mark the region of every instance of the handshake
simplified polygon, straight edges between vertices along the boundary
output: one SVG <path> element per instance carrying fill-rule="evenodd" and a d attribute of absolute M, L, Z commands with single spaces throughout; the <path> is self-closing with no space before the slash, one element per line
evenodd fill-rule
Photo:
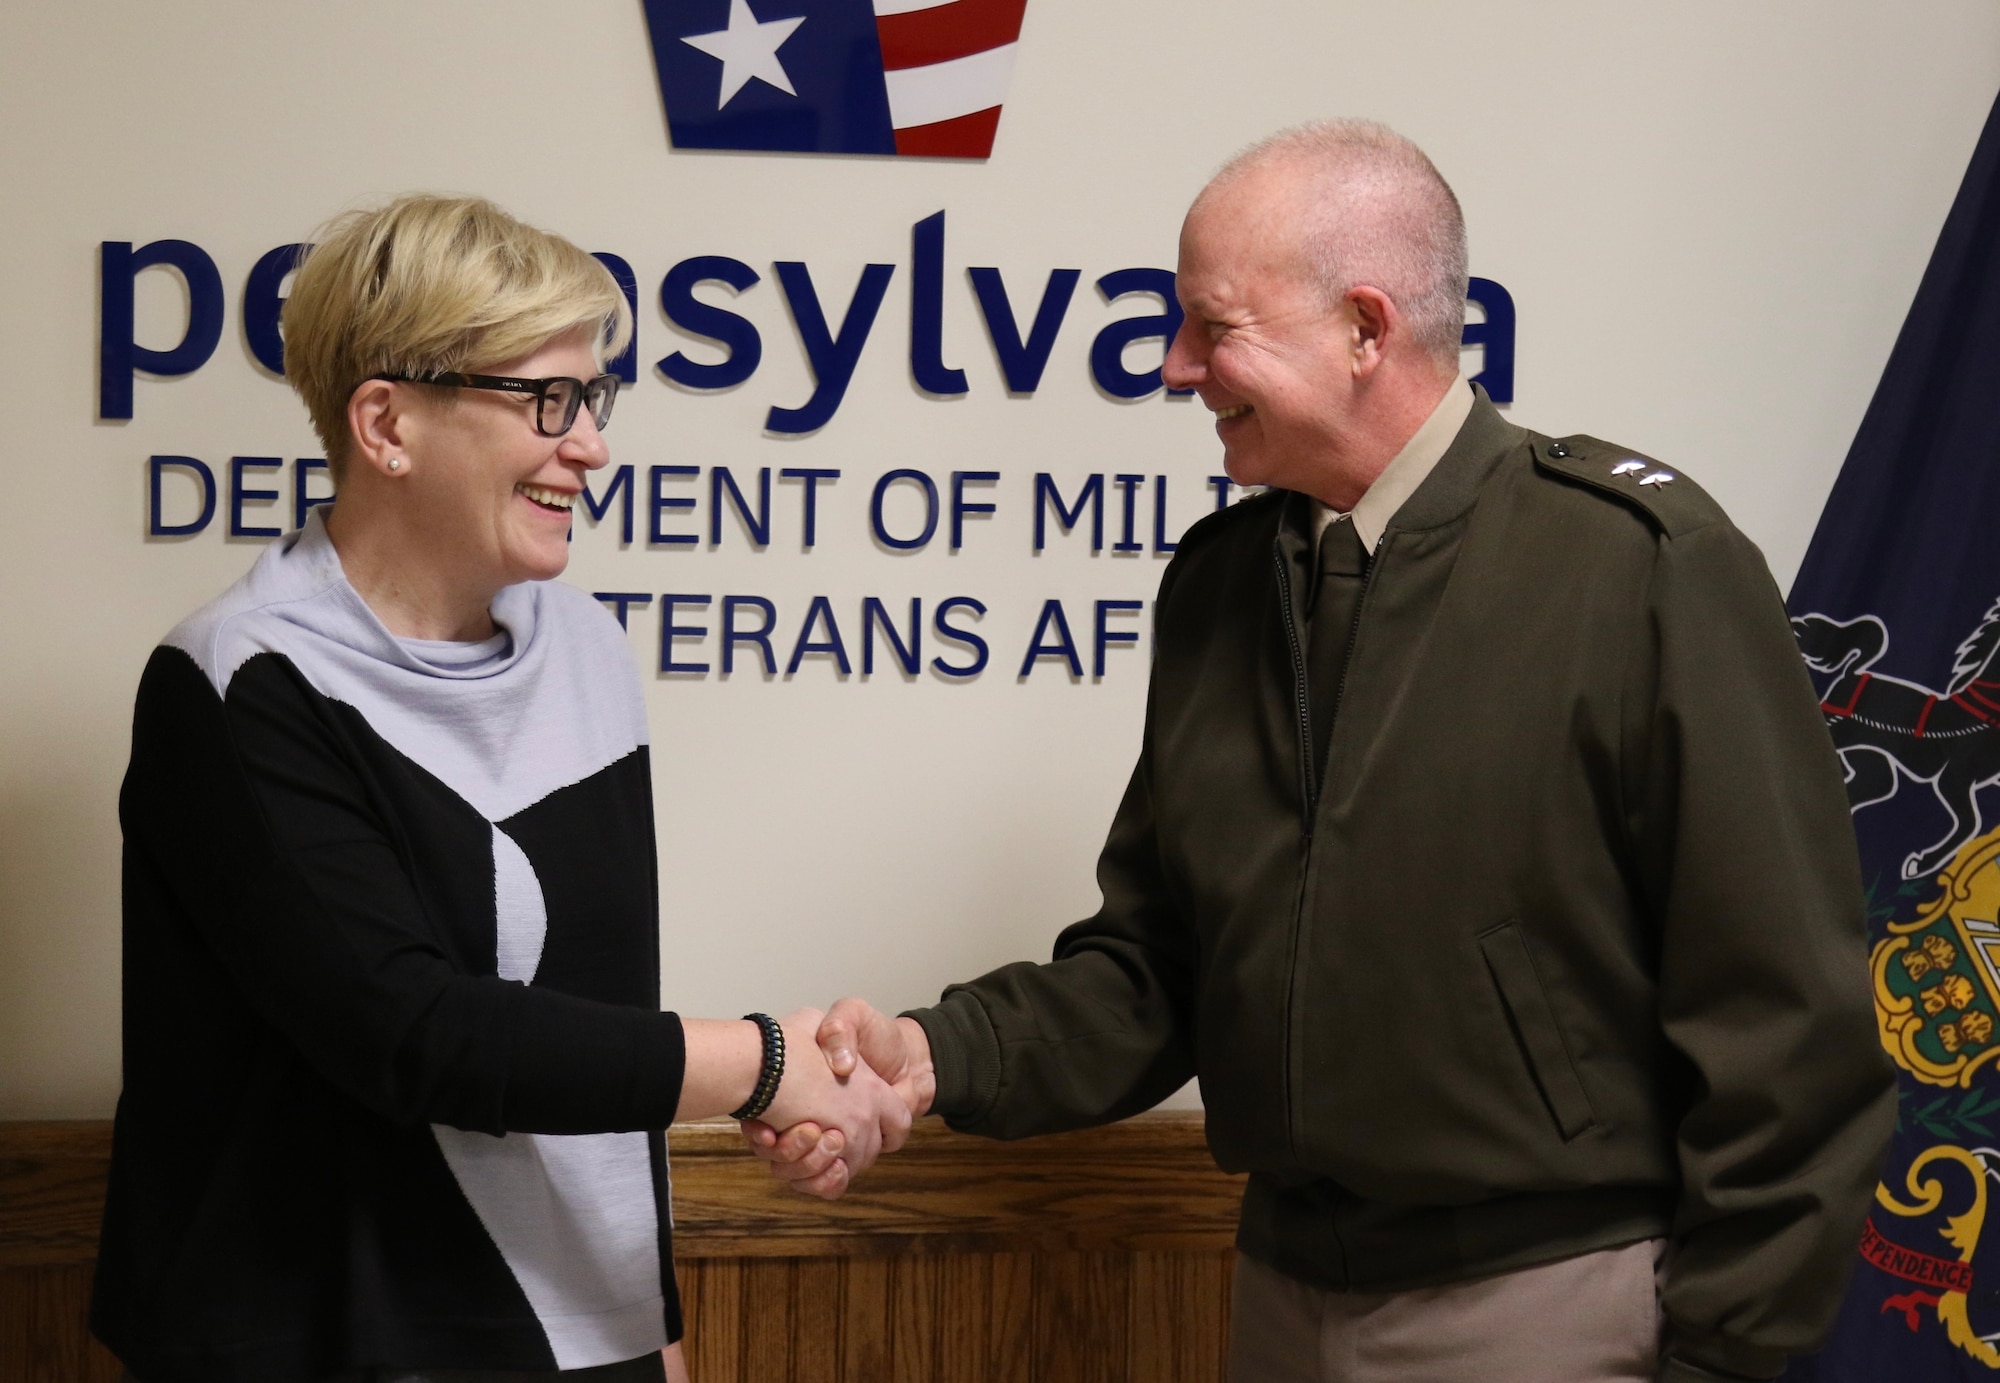
<path fill-rule="evenodd" d="M 887 1016 L 862 999 L 839 1000 L 822 1016 L 810 1008 L 788 1016 L 783 1023 L 790 1055 L 776 1096 L 761 1119 L 745 1121 L 741 1128 L 752 1151 L 769 1164 L 773 1175 L 803 1193 L 834 1200 L 883 1153 L 900 1149 L 914 1120 L 929 1111 L 936 1089 L 929 1039 L 915 1020 Z M 810 1060 L 810 1045 L 796 1041 L 801 1036 L 815 1042 L 825 1061 Z"/>

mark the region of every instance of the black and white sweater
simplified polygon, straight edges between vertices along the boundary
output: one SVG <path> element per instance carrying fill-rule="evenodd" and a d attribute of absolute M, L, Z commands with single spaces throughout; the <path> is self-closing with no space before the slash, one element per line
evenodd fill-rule
<path fill-rule="evenodd" d="M 93 1314 L 93 1329 L 147 1383 L 304 1380 L 360 1366 L 570 1369 L 641 1356 L 680 1336 L 663 1137 L 680 1097 L 685 1051 L 679 1018 L 659 1011 L 657 888 L 647 726 L 620 625 L 588 595 L 554 582 L 509 587 L 492 606 L 501 634 L 485 645 L 428 645 L 395 639 L 347 583 L 318 511 L 297 538 L 270 546 L 243 581 L 175 629 L 149 661 L 138 693 L 131 760 L 120 803 L 124 837 L 124 1074 Z"/>

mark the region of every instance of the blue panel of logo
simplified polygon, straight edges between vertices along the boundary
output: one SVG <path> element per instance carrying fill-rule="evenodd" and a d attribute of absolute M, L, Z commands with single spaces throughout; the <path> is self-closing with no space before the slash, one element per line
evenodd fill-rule
<path fill-rule="evenodd" d="M 680 0 L 646 0 L 645 11 L 673 144 L 681 148 L 893 155 L 897 152 L 875 15 L 870 0 L 755 0 Z"/>
<path fill-rule="evenodd" d="M 985 159 L 991 155 L 1013 70 L 1027 0 L 647 0 L 645 11 L 674 145 L 687 148 Z"/>

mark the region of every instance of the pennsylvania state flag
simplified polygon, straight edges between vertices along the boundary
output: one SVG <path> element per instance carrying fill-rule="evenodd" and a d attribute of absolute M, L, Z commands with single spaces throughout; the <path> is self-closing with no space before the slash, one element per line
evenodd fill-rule
<path fill-rule="evenodd" d="M 1928 1380 L 2000 1379 L 2000 887 L 2000 105 L 1995 106 L 1881 381 L 1841 472 L 1791 595 L 1794 631 L 1819 689 L 1829 728 L 1843 760 L 1869 900 L 1872 984 L 1880 1039 L 1899 1067 L 1899 1124 L 1865 1228 L 1851 1287 L 1830 1342 L 1818 1358 L 1796 1360 L 1785 1377 L 1798 1383 L 1924 1383 Z"/>

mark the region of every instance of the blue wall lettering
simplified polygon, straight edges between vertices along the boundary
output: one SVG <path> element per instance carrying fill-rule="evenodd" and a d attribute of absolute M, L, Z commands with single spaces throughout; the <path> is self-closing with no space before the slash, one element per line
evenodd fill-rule
<path fill-rule="evenodd" d="M 674 383 L 694 389 L 725 389 L 741 384 L 752 376 L 761 361 L 762 344 L 759 332 L 747 318 L 695 298 L 693 288 L 703 282 L 720 282 L 739 294 L 760 282 L 760 275 L 746 263 L 726 256 L 698 256 L 679 262 L 668 271 L 661 284 L 658 301 L 665 316 L 681 331 L 717 342 L 729 352 L 725 361 L 707 365 L 690 360 L 678 350 L 656 363 L 661 374 Z"/>
<path fill-rule="evenodd" d="M 893 274 L 894 265 L 866 264 L 837 335 L 831 334 L 807 265 L 788 261 L 774 264 L 815 380 L 815 390 L 804 405 L 794 410 L 772 406 L 767 415 L 766 429 L 791 436 L 816 431 L 832 418 L 846 391 Z"/>
<path fill-rule="evenodd" d="M 696 502 L 692 496 L 669 497 L 661 494 L 662 481 L 671 478 L 691 478 L 699 475 L 699 468 L 691 466 L 653 466 L 649 468 L 648 542 L 657 545 L 695 545 L 698 541 L 697 535 L 681 533 L 669 534 L 662 529 L 662 518 L 667 510 L 693 510 Z M 610 497 L 608 492 L 605 500 L 608 505 Z"/>
<path fill-rule="evenodd" d="M 682 638 L 703 638 L 709 633 L 706 626 L 681 625 L 677 621 L 677 611 L 683 606 L 704 610 L 712 603 L 712 597 L 705 594 L 669 594 L 661 594 L 661 625 L 659 671 L 663 674 L 707 674 L 711 665 L 705 662 L 681 662 L 676 659 L 675 641 Z M 729 659 L 729 646 L 725 644 L 725 660 Z"/>
<path fill-rule="evenodd" d="M 243 508 L 245 502 L 266 503 L 280 499 L 280 491 L 273 489 L 245 489 L 244 482 L 247 471 L 277 471 L 283 467 L 282 458 L 235 456 L 230 461 L 229 537 L 282 537 L 282 530 L 273 526 L 251 526 L 244 523 Z"/>
<path fill-rule="evenodd" d="M 722 543 L 726 515 L 732 511 L 752 545 L 760 551 L 769 545 L 772 523 L 772 471 L 767 466 L 758 470 L 753 504 L 747 480 L 741 482 L 729 467 L 709 469 L 707 538 L 712 547 Z M 689 514 L 700 506 L 695 494 L 667 494 L 668 481 L 697 480 L 704 468 L 692 466 L 649 466 L 647 542 L 652 545 L 693 546 L 700 540 L 694 533 L 666 532 L 664 522 L 668 513 Z M 581 513 L 593 523 L 601 523 L 618 503 L 621 544 L 632 542 L 635 483 L 634 466 L 627 464 L 608 471 L 609 483 L 599 495 L 587 481 L 581 496 Z M 778 479 L 803 482 L 802 548 L 809 551 L 817 542 L 817 501 L 819 484 L 838 480 L 842 472 L 836 468 L 787 468 L 777 472 Z"/>
<path fill-rule="evenodd" d="M 816 544 L 817 488 L 820 481 L 836 481 L 842 473 L 838 468 L 784 468 L 778 473 L 781 480 L 797 479 L 804 482 L 803 537 L 803 548 L 809 551 Z"/>
<path fill-rule="evenodd" d="M 935 534 L 939 519 L 939 494 L 934 481 L 922 470 L 902 468 L 885 473 L 874 487 L 870 505 L 870 521 L 872 532 L 879 543 L 895 551 L 914 551 L 925 547 Z M 919 535 L 911 539 L 897 538 L 888 533 L 883 520 L 883 502 L 889 486 L 900 481 L 914 481 L 921 487 L 925 500 L 925 522 Z"/>
<path fill-rule="evenodd" d="M 842 677 L 852 674 L 851 665 L 829 599 L 823 595 L 815 595 L 812 600 L 786 668 L 786 676 L 790 677 L 797 672 L 804 658 L 810 655 L 832 655 Z M 811 638 L 815 625 L 824 621 L 826 637 L 817 641 Z"/>
<path fill-rule="evenodd" d="M 1108 627 L 1108 617 L 1114 613 L 1137 612 L 1144 608 L 1143 602 L 1138 600 L 1099 600 L 1095 602 L 1093 677 L 1100 679 L 1105 676 L 1107 649 L 1113 645 L 1129 645 L 1138 643 L 1138 633 L 1130 630 L 1113 630 Z"/>
<path fill-rule="evenodd" d="M 989 648 L 987 643 L 977 632 L 951 623 L 948 618 L 956 609 L 967 609 L 974 618 L 984 617 L 986 605 L 970 596 L 954 596 L 941 601 L 934 612 L 933 623 L 934 631 L 941 640 L 961 646 L 970 651 L 973 661 L 967 665 L 948 664 L 942 656 L 932 659 L 931 666 L 940 675 L 957 679 L 968 679 L 978 676 L 988 664 Z"/>
<path fill-rule="evenodd" d="M 747 501 L 728 466 L 711 469 L 710 545 L 720 545 L 722 536 L 724 493 L 728 494 L 739 519 L 753 544 L 760 550 L 768 546 L 770 530 L 771 473 L 770 467 L 760 468 L 758 475 L 759 498 L 756 516 L 751 515 Z"/>
<path fill-rule="evenodd" d="M 184 456 L 154 455 L 148 461 L 149 490 L 148 537 L 183 537 L 202 532 L 213 519 L 217 505 L 217 486 L 214 474 L 206 464 L 197 458 Z M 201 507 L 196 519 L 184 524 L 166 524 L 163 515 L 162 475 L 169 469 L 185 471 L 195 479 L 202 496 Z"/>
<path fill-rule="evenodd" d="M 964 520 L 968 516 L 989 515 L 996 512 L 996 506 L 990 503 L 967 501 L 964 494 L 966 484 L 991 484 L 1000 480 L 1000 473 L 995 471 L 955 472 L 952 476 L 952 506 L 950 550 L 956 552 L 963 547 Z"/>
<path fill-rule="evenodd" d="M 945 228 L 945 211 L 940 211 L 915 223 L 912 229 L 912 268 L 910 336 L 910 362 L 913 378 L 920 389 L 937 396 L 960 396 L 968 391 L 966 372 L 944 365 L 942 358 L 942 330 Z"/>
<path fill-rule="evenodd" d="M 593 524 L 602 521 L 614 501 L 622 498 L 621 529 L 621 545 L 630 545 L 633 536 L 634 484 L 634 469 L 631 464 L 618 466 L 611 474 L 610 482 L 601 500 L 594 496 L 587 477 L 581 497 L 585 513 Z M 653 477 L 655 489 L 657 495 L 657 477 Z M 657 528 L 657 513 L 653 522 Z"/>
<path fill-rule="evenodd" d="M 320 458 L 297 458 L 294 463 L 293 482 L 294 512 L 294 530 L 303 528 L 309 511 L 313 508 L 332 503 L 335 498 L 334 494 L 312 495 L 309 489 L 309 479 L 314 473 L 329 472 L 328 462 Z"/>
<path fill-rule="evenodd" d="M 1101 473 L 1094 473 L 1087 478 L 1072 507 L 1064 505 L 1053 476 L 1045 472 L 1035 476 L 1034 552 L 1042 552 L 1046 545 L 1046 520 L 1048 509 L 1053 508 L 1059 525 L 1067 534 L 1080 519 L 1086 501 L 1092 505 L 1092 553 L 1101 551 L 1103 544 L 1103 502 L 1104 478 Z"/>
<path fill-rule="evenodd" d="M 737 644 L 755 644 L 759 650 L 764 674 L 768 677 L 776 674 L 776 660 L 770 637 L 776 625 L 776 610 L 771 601 L 760 596 L 724 596 L 722 622 L 722 673 L 725 677 L 733 672 Z M 754 629 L 738 629 L 737 612 L 747 606 L 761 611 L 762 619 L 760 626 Z"/>
<path fill-rule="evenodd" d="M 1023 341 L 998 268 L 973 267 L 968 272 L 1009 392 L 1022 395 L 1032 394 L 1038 387 L 1081 273 L 1076 269 L 1059 269 L 1051 271 L 1027 339 Z"/>
<path fill-rule="evenodd" d="M 1144 476 L 1135 474 L 1118 474 L 1113 476 L 1113 481 L 1121 495 L 1121 540 L 1113 545 L 1112 550 L 1119 553 L 1143 551 L 1143 544 L 1135 540 L 1136 488 L 1144 483 Z"/>
<path fill-rule="evenodd" d="M 873 596 L 864 598 L 863 611 L 862 670 L 864 678 L 872 674 L 874 669 L 874 640 L 878 624 L 906 678 L 917 676 L 921 662 L 921 600 L 913 597 L 910 602 L 909 638 L 906 644 L 882 601 Z"/>
<path fill-rule="evenodd" d="M 1165 538 L 1168 488 L 1168 477 L 1164 475 L 1155 476 L 1155 492 L 1153 552 L 1171 554 L 1177 550 L 1178 542 L 1170 542 Z"/>
<path fill-rule="evenodd" d="M 1092 375 L 1101 390 L 1117 399 L 1138 399 L 1162 388 L 1161 368 L 1132 374 L 1123 364 L 1123 351 L 1131 343 L 1156 337 L 1168 344 L 1179 330 L 1183 315 L 1175 291 L 1175 276 L 1171 271 L 1153 268 L 1130 268 L 1111 272 L 1097 279 L 1095 286 L 1108 304 L 1130 294 L 1150 294 L 1160 299 L 1164 308 L 1161 314 L 1120 319 L 1104 327 L 1093 340 L 1089 358 Z M 1173 394 L 1188 394 L 1189 390 L 1168 390 Z"/>
<path fill-rule="evenodd" d="M 1492 280 L 1474 277 L 1469 280 L 1466 298 L 1482 307 L 1485 318 L 1484 322 L 1466 324 L 1462 336 L 1463 344 L 1482 347 L 1483 368 L 1470 382 L 1481 385 L 1494 403 L 1510 403 L 1514 397 L 1514 372 L 1516 329 L 1516 310 L 1511 294 L 1500 284 Z"/>
<path fill-rule="evenodd" d="M 622 628 L 629 628 L 628 619 L 628 608 L 635 604 L 643 608 L 651 604 L 652 596 L 647 593 L 617 592 L 592 592 L 595 598 L 611 607 Z M 667 670 L 663 663 L 662 670 Z"/>
<path fill-rule="evenodd" d="M 273 375 L 284 376 L 284 367 L 281 323 L 284 300 L 280 291 L 310 246 L 303 244 L 287 244 L 268 251 L 255 262 L 245 283 L 242 301 L 242 323 L 247 345 L 256 361 Z"/>
<path fill-rule="evenodd" d="M 1079 679 L 1082 674 L 1081 661 L 1060 599 L 1052 598 L 1044 602 L 1018 676 L 1022 681 L 1030 676 L 1037 661 L 1045 657 L 1061 657 L 1069 664 L 1071 679 Z M 1053 641 L 1044 641 L 1052 625 L 1055 633 Z"/>
<path fill-rule="evenodd" d="M 99 417 L 107 419 L 130 419 L 133 415 L 133 381 L 135 370 L 168 377 L 189 375 L 208 361 L 222 335 L 224 304 L 220 274 L 212 258 L 198 246 L 182 239 L 157 240 L 135 250 L 130 242 L 104 241 L 100 247 Z M 135 341 L 135 283 L 138 274 L 151 266 L 176 269 L 186 283 L 189 301 L 188 318 L 180 342 L 164 351 L 140 346 Z"/>
<path fill-rule="evenodd" d="M 193 373 L 214 357 L 227 307 L 214 258 L 190 240 L 160 239 L 136 247 L 130 240 L 100 242 L 99 417 L 131 419 L 136 376 L 177 377 Z M 812 433 L 829 424 L 841 406 L 897 268 L 892 264 L 865 264 L 835 331 L 805 260 L 772 264 L 814 382 L 809 397 L 798 408 L 768 407 L 764 428 L 782 437 Z M 749 380 L 761 366 L 763 340 L 751 318 L 695 296 L 708 283 L 741 295 L 762 282 L 758 270 L 730 255 L 699 255 L 672 264 L 660 282 L 657 301 L 664 316 L 679 331 L 715 343 L 723 358 L 704 364 L 677 350 L 655 362 L 659 373 L 674 385 L 702 391 L 729 390 Z M 1067 267 L 1050 270 L 1026 332 L 998 267 L 976 265 L 965 270 L 1008 392 L 1029 397 L 1039 389 L 1084 271 Z M 1163 389 L 1160 368 L 1134 371 L 1124 362 L 1128 346 L 1154 340 L 1168 344 L 1183 322 L 1172 269 L 1139 266 L 1112 270 L 1093 281 L 1107 306 L 1134 294 L 1158 299 L 1158 313 L 1118 318 L 1102 325 L 1088 346 L 1088 372 L 1107 398 L 1136 401 Z M 969 392 L 967 371 L 943 360 L 948 212 L 942 209 L 912 224 L 909 359 L 914 384 L 930 398 L 959 397 Z M 284 370 L 283 316 L 285 283 L 311 245 L 277 245 L 256 259 L 244 283 L 240 302 L 245 345 L 261 370 L 280 377 Z M 1499 404 L 1515 398 L 1517 312 L 1511 293 L 1495 280 L 1473 277 L 1466 298 L 1483 316 L 1463 326 L 1462 343 L 1483 353 L 1475 381 Z M 171 269 L 186 282 L 189 307 L 178 343 L 157 350 L 134 341 L 137 276 L 150 268 Z M 599 250 L 594 255 L 618 285 L 634 315 L 633 339 L 605 368 L 627 385 L 638 382 L 637 276 L 624 256 Z M 806 549 L 813 547 L 814 486 L 807 484 Z M 1154 552 L 1172 552 L 1156 507 Z M 1135 523 L 1112 550 L 1138 551 Z M 1216 507 L 1226 507 L 1232 495 L 1221 485 Z M 801 469 L 781 471 L 781 477 L 804 478 Z"/>

